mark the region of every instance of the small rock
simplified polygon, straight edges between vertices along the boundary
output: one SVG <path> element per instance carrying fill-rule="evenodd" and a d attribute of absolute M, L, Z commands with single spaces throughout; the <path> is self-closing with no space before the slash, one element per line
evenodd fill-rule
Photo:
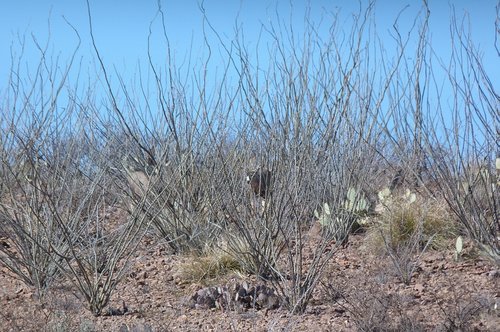
<path fill-rule="evenodd" d="M 264 308 L 267 307 L 268 301 L 268 296 L 266 294 L 262 293 L 261 293 L 257 296 L 256 303 L 260 308 Z"/>
<path fill-rule="evenodd" d="M 280 304 L 279 298 L 277 295 L 273 294 L 272 294 L 268 296 L 267 310 L 268 309 L 275 309 L 279 308 Z"/>
<path fill-rule="evenodd" d="M 424 291 L 424 285 L 419 283 L 417 284 L 415 284 L 414 289 L 416 291 L 420 293 Z"/>
<path fill-rule="evenodd" d="M 344 314 L 347 311 L 343 308 L 336 308 L 335 307 L 334 312 L 340 316 Z"/>
<path fill-rule="evenodd" d="M 127 325 L 126 324 L 122 324 L 119 329 L 119 332 L 129 332 L 129 329 Z"/>
<path fill-rule="evenodd" d="M 499 278 L 500 276 L 500 270 L 492 270 L 487 273 L 488 277 L 495 278 Z"/>

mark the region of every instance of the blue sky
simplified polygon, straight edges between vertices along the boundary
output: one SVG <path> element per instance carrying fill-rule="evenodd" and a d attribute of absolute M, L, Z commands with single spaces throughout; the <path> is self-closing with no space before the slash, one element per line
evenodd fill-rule
<path fill-rule="evenodd" d="M 82 44 L 78 56 L 82 63 L 83 73 L 89 71 L 91 76 L 94 65 L 90 41 L 86 2 L 82 0 L 0 0 L 0 91 L 5 89 L 11 64 L 11 49 L 17 58 L 21 51 L 19 40 L 25 35 L 26 43 L 21 63 L 28 73 L 37 65 L 40 55 L 32 43 L 33 37 L 41 44 L 49 43 L 49 56 L 60 58 L 63 64 L 77 43 L 74 33 L 65 20 L 72 24 L 79 32 L 82 38 Z M 138 62 L 145 63 L 147 52 L 147 40 L 150 23 L 156 16 L 157 0 L 133 1 L 90 0 L 96 42 L 107 67 L 114 68 L 127 79 L 136 73 Z M 300 33 L 306 8 L 310 8 L 310 19 L 318 24 L 323 21 L 320 26 L 326 33 L 329 26 L 330 13 L 340 8 L 344 24 L 349 24 L 350 13 L 358 7 L 357 1 L 271 1 L 249 0 L 234 1 L 206 0 L 204 6 L 208 18 L 225 42 L 229 42 L 234 35 L 235 22 L 238 21 L 245 37 L 245 42 L 250 49 L 256 45 L 261 25 L 274 22 L 277 12 L 285 20 L 291 18 L 295 32 Z M 431 12 L 430 30 L 433 46 L 437 54 L 445 58 L 449 55 L 450 46 L 449 33 L 450 6 L 453 5 L 459 18 L 466 12 L 470 20 L 471 35 L 474 42 L 483 52 L 485 67 L 498 87 L 500 72 L 500 63 L 494 47 L 495 19 L 496 0 L 456 1 L 428 0 Z M 207 50 L 203 43 L 203 19 L 199 9 L 199 2 L 195 0 L 161 1 L 166 17 L 166 28 L 177 63 L 182 63 L 189 51 L 194 62 L 206 55 Z M 389 31 L 398 12 L 407 6 L 400 21 L 403 32 L 421 7 L 421 1 L 399 0 L 380 0 L 375 5 L 377 32 L 383 42 L 392 43 Z M 157 20 L 153 27 L 151 52 L 159 64 L 163 61 L 166 49 Z M 210 39 L 215 37 L 209 32 Z"/>

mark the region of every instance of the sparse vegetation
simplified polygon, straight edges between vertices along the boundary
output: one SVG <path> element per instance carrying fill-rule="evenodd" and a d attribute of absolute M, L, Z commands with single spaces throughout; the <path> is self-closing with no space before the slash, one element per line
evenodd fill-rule
<path fill-rule="evenodd" d="M 224 252 L 218 252 L 214 251 L 211 255 L 196 257 L 180 266 L 178 277 L 180 282 L 190 284 L 197 283 L 206 285 L 210 283 L 218 280 L 218 278 L 233 272 L 239 273 L 242 269 L 239 262 L 232 256 Z"/>
<path fill-rule="evenodd" d="M 283 38 L 284 31 L 272 24 L 263 28 L 270 40 L 267 68 L 255 70 L 249 48 L 239 31 L 230 42 L 224 42 L 206 18 L 206 34 L 216 35 L 225 58 L 224 75 L 209 87 L 206 76 L 210 58 L 193 72 L 189 85 L 177 66 L 166 35 L 167 63 L 159 66 L 148 50 L 149 81 L 128 87 L 118 72 L 119 86 L 115 86 L 108 67 L 101 56 L 89 9 L 91 39 L 102 86 L 106 89 L 103 106 L 95 104 L 97 91 L 90 89 L 84 97 L 68 78 L 79 51 L 79 34 L 75 31 L 76 46 L 69 62 L 63 68 L 41 48 L 37 73 L 24 81 L 19 59 L 14 59 L 0 122 L 0 265 L 36 292 L 42 308 L 48 306 L 43 297 L 68 286 L 93 316 L 94 322 L 82 320 L 79 328 L 92 330 L 100 315 L 129 315 L 124 299 L 121 310 L 109 307 L 118 301 L 121 283 L 136 281 L 145 295 L 149 290 L 147 270 L 139 277 L 129 269 L 145 253 L 152 256 L 151 242 L 162 242 L 168 250 L 155 252 L 165 264 L 182 255 L 187 261 L 175 266 L 179 289 L 193 285 L 213 286 L 195 290 L 194 307 L 221 311 L 286 310 L 291 315 L 305 314 L 321 292 L 360 331 L 425 331 L 425 324 L 413 318 L 419 314 L 406 312 L 404 306 L 415 305 L 385 290 L 374 291 L 376 283 L 342 289 L 339 279 L 324 281 L 327 269 L 340 267 L 354 229 L 364 228 L 363 244 L 396 269 L 396 280 L 386 271 L 385 278 L 404 291 L 433 272 L 418 273 L 428 247 L 438 252 L 456 251 L 453 267 L 461 265 L 462 239 L 469 238 L 499 269 L 500 257 L 498 122 L 498 95 L 472 42 L 452 18 L 453 70 L 448 69 L 449 85 L 454 92 L 453 127 L 449 128 L 443 106 L 423 92 L 431 85 L 433 53 L 427 29 L 430 14 L 426 2 L 407 35 L 393 25 L 397 51 L 390 58 L 372 30 L 373 3 L 363 6 L 352 16 L 352 27 L 342 27 L 334 15 L 327 39 L 320 39 L 316 25 L 308 23 L 301 39 Z M 469 329 L 484 307 L 471 297 L 464 304 L 457 294 L 448 306 L 440 303 L 443 325 L 446 330 Z M 47 314 L 47 330 L 62 331 L 75 320 L 55 308 L 56 315 Z M 251 278 L 257 287 L 237 279 L 234 285 L 216 285 L 220 278 L 237 271 L 237 278 Z M 158 17 L 165 32 L 165 16 L 159 4 Z M 476 74 L 465 81 L 453 75 L 466 75 L 470 69 Z M 200 299 L 209 292 L 212 296 L 206 308 Z M 143 318 L 147 307 L 131 313 Z M 228 72 L 237 73 L 237 81 L 230 81 Z M 381 177 L 382 170 L 397 175 Z M 364 263 L 347 262 L 362 269 Z M 447 245 L 456 239 L 456 249 Z M 438 269 L 452 269 L 443 263 Z"/>
<path fill-rule="evenodd" d="M 421 247 L 428 243 L 433 248 L 437 249 L 442 248 L 447 245 L 447 240 L 456 236 L 457 229 L 456 224 L 445 203 L 441 200 L 431 197 L 426 199 L 419 194 L 418 195 L 407 190 L 402 194 L 389 194 L 385 190 L 378 195 L 383 197 L 380 203 L 380 210 L 376 221 L 369 231 L 370 235 L 370 248 L 380 252 L 384 247 L 384 239 L 390 239 L 390 243 L 394 246 L 398 246 L 403 244 L 409 240 L 415 233 L 421 232 L 421 237 L 419 245 Z"/>

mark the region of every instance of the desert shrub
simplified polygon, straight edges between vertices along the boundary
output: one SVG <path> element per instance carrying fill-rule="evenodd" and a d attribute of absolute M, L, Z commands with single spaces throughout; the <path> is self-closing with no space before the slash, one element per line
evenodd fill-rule
<path fill-rule="evenodd" d="M 242 270 L 242 268 L 239 261 L 235 260 L 234 257 L 224 252 L 213 250 L 211 254 L 196 257 L 192 257 L 186 262 L 179 267 L 178 276 L 183 283 L 200 283 L 206 285 L 212 280 L 217 279 L 231 272 L 238 272 Z"/>
<path fill-rule="evenodd" d="M 55 311 L 50 314 L 50 319 L 44 327 L 44 331 L 51 332 L 66 332 L 70 331 L 87 332 L 93 332 L 97 330 L 94 322 L 81 318 L 80 319 L 73 317 L 62 311 Z"/>
<path fill-rule="evenodd" d="M 451 48 L 449 62 L 443 68 L 446 77 L 441 83 L 450 93 L 452 104 L 445 103 L 441 92 L 429 93 L 428 87 L 432 85 L 432 78 L 440 69 L 432 64 L 434 57 L 430 51 L 427 19 L 420 27 L 418 44 L 412 51 L 416 61 L 410 64 L 402 57 L 408 68 L 413 68 L 411 72 L 396 72 L 395 76 L 404 75 L 391 81 L 388 87 L 391 97 L 390 103 L 393 110 L 390 115 L 384 115 L 385 135 L 390 143 L 389 151 L 393 151 L 392 155 L 386 156 L 388 161 L 402 166 L 402 175 L 406 176 L 405 183 L 413 189 L 429 183 L 444 200 L 462 229 L 491 260 L 500 265 L 500 224 L 498 220 L 500 201 L 494 173 L 495 164 L 498 157 L 498 105 L 499 95 L 483 62 L 482 56 L 470 36 L 469 31 L 462 20 L 457 20 L 454 11 L 451 16 L 450 31 Z M 406 82 L 413 92 L 401 90 L 398 82 Z M 430 11 L 426 9 L 426 16 L 429 17 Z M 466 77 L 471 79 L 457 79 Z"/>
<path fill-rule="evenodd" d="M 405 302 L 401 296 L 390 294 L 385 294 L 382 290 L 374 291 L 380 288 L 370 280 L 366 282 L 367 288 L 356 287 L 348 284 L 342 286 L 343 288 L 328 283 L 323 286 L 327 299 L 340 306 L 348 312 L 357 330 L 370 332 L 381 331 L 425 331 L 424 327 L 415 318 L 405 311 Z"/>
<path fill-rule="evenodd" d="M 56 218 L 74 211 L 70 198 L 59 175 L 62 166 L 59 162 L 51 167 L 44 161 L 36 158 L 40 152 L 40 146 L 27 147 L 18 153 L 13 150 L 9 150 L 9 156 L 3 159 L 1 167 L 10 175 L 8 185 L 0 202 L 0 216 L 1 236 L 6 243 L 0 247 L 0 261 L 24 282 L 30 286 L 34 286 L 39 296 L 43 295 L 52 282 L 60 276 L 59 265 L 64 260 L 57 254 L 64 255 L 69 251 L 69 245 L 57 223 Z M 13 142 L 22 140 L 17 134 L 10 138 Z"/>
<path fill-rule="evenodd" d="M 206 160 L 203 166 L 197 161 L 191 159 L 192 152 L 184 152 L 178 158 L 164 159 L 148 163 L 143 157 L 141 163 L 129 158 L 122 167 L 126 181 L 123 193 L 125 200 L 131 202 L 131 212 L 139 214 L 150 221 L 158 236 L 166 241 L 174 253 L 189 253 L 200 254 L 205 246 L 216 239 L 221 228 L 217 226 L 218 221 L 209 207 L 210 201 L 206 188 L 210 188 L 212 183 L 206 166 L 210 161 Z M 160 150 L 160 155 L 172 155 L 171 151 L 165 150 Z"/>
<path fill-rule="evenodd" d="M 0 203 L 0 221 L 7 246 L 0 246 L 0 261 L 26 283 L 35 287 L 41 296 L 56 278 L 64 282 L 71 282 L 85 301 L 89 310 L 95 315 L 100 315 L 127 268 L 127 262 L 142 235 L 143 219 L 132 216 L 119 225 L 109 225 L 109 211 L 118 205 L 115 180 L 108 172 L 108 160 L 112 156 L 109 142 L 102 132 L 92 131 L 85 113 L 88 108 L 70 98 L 64 107 L 58 107 L 58 92 L 66 86 L 70 95 L 74 92 L 65 81 L 71 62 L 62 72 L 53 70 L 54 66 L 50 57 L 46 57 L 43 49 L 40 68 L 44 68 L 30 83 L 22 87 L 31 90 L 40 85 L 40 94 L 29 94 L 29 98 L 15 101 L 27 114 L 20 114 L 18 107 L 8 108 L 2 115 L 12 124 L 12 128 L 2 139 L 4 151 L 0 161 L 0 168 L 8 175 L 9 185 L 4 191 Z M 52 93 L 54 97 L 48 108 L 43 102 L 43 95 Z M 17 90 L 18 85 L 12 83 L 10 94 L 25 93 Z M 38 82 L 45 79 L 55 82 L 50 87 Z"/>
<path fill-rule="evenodd" d="M 335 241 L 338 243 L 346 244 L 350 233 L 359 229 L 364 224 L 367 219 L 366 217 L 371 209 L 371 204 L 365 194 L 361 190 L 350 187 L 348 189 L 340 209 L 336 214 L 332 214 L 329 203 L 323 203 L 322 210 L 314 210 L 314 216 L 322 227 L 324 232 L 328 232 L 332 234 Z M 348 216 L 348 218 L 342 217 L 346 215 Z"/>
<path fill-rule="evenodd" d="M 272 263 L 263 261 L 272 254 L 269 251 L 273 249 L 271 245 L 266 245 L 266 236 L 269 242 L 269 237 L 263 232 L 259 232 L 255 227 L 249 226 L 244 230 L 233 229 L 229 228 L 228 231 L 222 234 L 222 241 L 217 244 L 217 249 L 225 253 L 237 261 L 238 261 L 243 271 L 247 273 L 254 274 L 265 278 L 270 276 L 271 271 L 270 266 Z M 263 245 L 262 248 L 258 249 L 261 244 Z M 246 234 L 241 235 L 242 231 Z"/>
<path fill-rule="evenodd" d="M 66 106 L 57 98 L 68 85 L 66 81 L 75 53 L 67 69 L 48 62 L 48 54 L 41 47 L 38 71 L 24 82 L 13 64 L 6 110 L 13 113 L 1 118 L 0 219 L 3 237 L 9 237 L 0 250 L 0 260 L 26 282 L 42 290 L 60 272 L 70 279 L 86 300 L 92 314 L 101 315 L 142 235 L 151 226 L 176 254 L 200 254 L 209 249 L 219 248 L 225 253 L 214 261 L 202 259 L 191 268 L 203 278 L 238 267 L 269 281 L 292 314 L 304 312 L 324 269 L 343 244 L 347 245 L 352 227 L 367 209 L 362 192 L 386 165 L 406 168 L 392 181 L 391 188 L 401 185 L 400 175 L 406 174 L 413 189 L 422 185 L 425 175 L 434 180 L 447 203 L 469 236 L 496 262 L 499 256 L 498 187 L 492 180 L 491 159 L 497 147 L 496 108 L 498 97 L 473 47 L 462 35 L 455 36 L 452 60 L 457 62 L 465 78 L 469 67 L 479 73 L 470 81 L 458 80 L 450 73 L 455 100 L 452 129 L 446 126 L 443 113 L 434 118 L 428 85 L 433 76 L 427 31 L 429 12 L 426 1 L 423 10 L 408 32 L 398 30 L 397 18 L 392 32 L 396 43 L 394 55 L 389 58 L 375 31 L 371 2 L 352 16 L 351 31 L 345 31 L 335 13 L 324 37 L 307 17 L 304 34 L 296 37 L 293 31 L 278 30 L 291 25 L 277 17 L 277 25 L 263 27 L 270 62 L 265 69 L 258 64 L 240 32 L 227 44 L 212 30 L 220 44 L 215 47 L 224 53 L 223 74 L 208 86 L 210 55 L 200 61 L 203 68 L 178 69 L 166 35 L 166 54 L 159 62 L 148 52 L 148 83 L 140 73 L 139 86 L 129 88 L 118 72 L 112 80 L 101 57 L 92 30 L 90 9 L 89 18 L 92 42 L 101 71 L 98 80 L 105 88 L 103 105 L 95 105 L 93 90 L 81 99 L 77 89 L 63 93 L 69 97 Z M 405 283 L 409 283 L 421 252 L 454 229 L 444 208 L 436 201 L 411 194 L 386 201 L 378 223 L 373 227 L 376 245 L 387 253 Z M 264 192 L 260 186 L 251 188 L 244 181 L 251 159 L 260 172 L 271 175 Z M 123 223 L 113 228 L 106 224 L 105 208 L 116 205 L 128 211 Z M 307 243 L 305 234 L 317 220 L 323 226 L 316 243 Z M 477 173 L 468 166 L 484 159 L 486 166 Z M 158 8 L 158 17 L 166 33 L 164 13 Z M 203 36 L 211 55 L 210 35 Z M 213 27 L 204 16 L 205 32 Z M 416 50 L 412 37 L 418 25 Z M 378 318 L 385 314 L 385 309 L 372 314 Z M 442 129 L 435 122 L 441 115 Z M 455 57 L 464 53 L 466 61 Z"/>
<path fill-rule="evenodd" d="M 375 218 L 375 222 L 369 226 L 366 244 L 366 249 L 388 257 L 392 262 L 398 276 L 403 283 L 409 283 L 416 268 L 420 257 L 424 251 L 431 247 L 440 248 L 449 241 L 444 241 L 454 236 L 455 227 L 446 209 L 446 205 L 433 198 L 425 199 L 421 196 L 407 190 L 404 194 L 393 194 L 387 189 L 379 193 L 380 204 L 379 213 Z"/>
<path fill-rule="evenodd" d="M 442 328 L 446 331 L 473 331 L 477 329 L 473 326 L 482 312 L 483 314 L 491 304 L 486 298 L 479 296 L 467 288 L 459 288 L 450 282 L 449 286 L 450 290 L 447 294 L 448 298 L 439 304 L 439 315 L 442 320 Z"/>
<path fill-rule="evenodd" d="M 401 245 L 408 241 L 415 233 L 421 232 L 420 246 L 422 247 L 432 239 L 429 244 L 431 248 L 443 248 L 446 244 L 448 239 L 453 238 L 456 234 L 458 230 L 455 222 L 445 202 L 439 199 L 431 197 L 426 198 L 420 194 L 413 193 L 407 190 L 403 194 L 399 193 L 391 193 L 386 190 L 380 192 L 381 199 L 379 213 L 375 218 L 375 222 L 370 227 L 368 240 L 370 249 L 381 253 L 385 247 L 383 238 L 390 239 L 390 243 L 395 246 Z"/>

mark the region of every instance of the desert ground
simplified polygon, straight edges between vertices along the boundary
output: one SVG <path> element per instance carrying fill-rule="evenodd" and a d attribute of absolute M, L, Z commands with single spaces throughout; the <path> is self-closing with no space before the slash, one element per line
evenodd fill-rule
<path fill-rule="evenodd" d="M 389 258 L 371 252 L 366 247 L 366 231 L 351 236 L 347 246 L 340 249 L 328 266 L 304 315 L 291 315 L 285 308 L 223 303 L 215 305 L 196 303 L 196 295 L 211 287 L 227 287 L 229 294 L 236 284 L 250 286 L 265 285 L 265 282 L 239 272 L 230 272 L 212 279 L 194 280 L 185 272 L 195 257 L 170 255 L 166 246 L 153 238 L 144 238 L 124 279 L 113 294 L 108 311 L 101 317 L 93 317 L 84 307 L 84 302 L 70 284 L 55 285 L 51 293 L 40 300 L 31 289 L 19 281 L 3 266 L 0 270 L 0 330 L 5 331 L 351 331 L 359 330 L 384 331 L 392 330 L 420 331 L 498 331 L 500 324 L 500 270 L 481 256 L 471 243 L 466 240 L 462 257 L 458 262 L 454 257 L 454 242 L 450 240 L 448 248 L 427 251 L 420 257 L 418 265 L 409 285 L 402 284 Z"/>

